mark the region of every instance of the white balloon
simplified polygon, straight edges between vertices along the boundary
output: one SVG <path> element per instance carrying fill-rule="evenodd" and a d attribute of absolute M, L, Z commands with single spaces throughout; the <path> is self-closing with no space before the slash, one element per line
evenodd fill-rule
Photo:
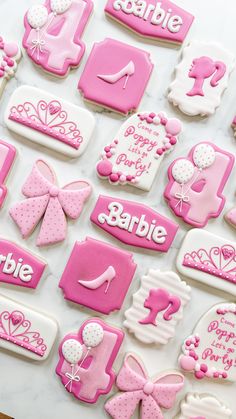
<path fill-rule="evenodd" d="M 193 155 L 193 160 L 196 166 L 201 169 L 205 169 L 209 167 L 214 163 L 215 159 L 215 151 L 213 147 L 211 145 L 207 144 L 199 144 L 195 149 Z"/>
<path fill-rule="evenodd" d="M 62 346 L 62 353 L 67 362 L 68 362 L 71 364 L 77 364 L 80 359 L 81 359 L 83 354 L 83 350 L 82 346 L 77 340 L 73 339 L 69 339 L 65 341 Z"/>
<path fill-rule="evenodd" d="M 84 328 L 82 334 L 84 344 L 88 347 L 95 347 L 99 345 L 102 341 L 104 336 L 104 331 L 101 325 L 95 322 L 90 322 L 92 323 L 88 323 Z"/>
<path fill-rule="evenodd" d="M 54 13 L 61 14 L 68 10 L 72 3 L 72 0 L 51 0 L 50 3 L 50 4 L 51 9 Z"/>
<path fill-rule="evenodd" d="M 42 5 L 34 5 L 28 10 L 27 15 L 27 19 L 30 26 L 35 29 L 43 27 L 46 23 L 48 19 L 48 11 L 46 7 Z"/>
<path fill-rule="evenodd" d="M 191 161 L 190 161 L 186 159 L 178 159 L 174 164 L 172 168 L 172 173 L 174 180 L 180 184 L 184 184 L 191 180 L 194 174 L 194 166 Z"/>

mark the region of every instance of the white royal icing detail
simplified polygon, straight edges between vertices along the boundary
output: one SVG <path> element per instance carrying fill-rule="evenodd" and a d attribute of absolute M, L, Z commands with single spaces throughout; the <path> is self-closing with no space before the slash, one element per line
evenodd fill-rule
<path fill-rule="evenodd" d="M 205 419 L 231 419 L 232 411 L 221 402 L 211 395 L 205 394 L 197 394 L 189 393 L 186 397 L 181 403 L 181 411 L 175 419 L 200 419 L 198 418 Z"/>

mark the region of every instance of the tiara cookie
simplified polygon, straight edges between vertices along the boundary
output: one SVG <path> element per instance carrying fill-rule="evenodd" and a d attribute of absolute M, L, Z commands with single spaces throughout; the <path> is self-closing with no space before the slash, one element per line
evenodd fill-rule
<path fill-rule="evenodd" d="M 20 61 L 22 55 L 19 47 L 16 43 L 10 42 L 6 42 L 4 38 L 0 35 L 0 98 L 4 90 L 6 84 L 8 80 L 12 78 L 15 74 L 17 70 L 19 61 Z"/>
<path fill-rule="evenodd" d="M 185 398 L 181 403 L 180 407 L 181 411 L 174 419 L 217 419 L 215 418 L 224 419 L 230 419 L 232 416 L 232 411 L 215 397 L 211 395 L 207 394 L 188 393 Z"/>

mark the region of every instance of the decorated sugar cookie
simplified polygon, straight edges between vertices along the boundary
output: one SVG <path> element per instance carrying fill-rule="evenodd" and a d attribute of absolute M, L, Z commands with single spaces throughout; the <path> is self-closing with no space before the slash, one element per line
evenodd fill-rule
<path fill-rule="evenodd" d="M 116 21 L 117 21 L 143 37 L 173 43 L 181 44 L 184 40 L 192 24 L 194 17 L 189 13 L 168 0 L 164 0 L 155 4 L 152 0 L 148 0 L 140 2 L 125 0 L 108 0 L 105 9 L 105 13 Z"/>
<path fill-rule="evenodd" d="M 113 39 L 106 38 L 103 42 L 95 43 L 86 64 L 78 85 L 78 88 L 86 100 L 119 113 L 126 115 L 137 110 L 144 93 L 153 69 L 153 65 L 150 59 L 150 53 Z"/>
<path fill-rule="evenodd" d="M 224 419 L 230 419 L 232 416 L 232 411 L 215 397 L 211 395 L 207 394 L 188 393 L 185 399 L 181 403 L 181 412 L 174 419 L 217 419 L 215 418 Z"/>
<path fill-rule="evenodd" d="M 77 333 L 71 333 L 65 336 L 60 345 L 59 350 L 59 354 L 60 358 L 56 368 L 56 372 L 59 376 L 63 385 L 68 392 L 73 394 L 76 398 L 84 402 L 91 403 L 96 403 L 100 395 L 109 394 L 116 377 L 113 368 L 113 364 L 117 356 L 124 337 L 123 332 L 119 329 L 109 325 L 100 319 L 96 318 L 92 318 L 84 322 Z"/>
<path fill-rule="evenodd" d="M 127 252 L 104 242 L 87 237 L 85 241 L 81 242 L 76 242 L 61 278 L 59 285 L 63 292 L 66 299 L 85 306 L 102 313 L 108 314 L 112 311 L 120 309 L 127 293 L 135 272 L 136 268 L 132 253 Z"/>
<path fill-rule="evenodd" d="M 236 115 L 233 120 L 231 125 L 234 133 L 235 138 L 236 136 Z"/>
<path fill-rule="evenodd" d="M 212 115 L 220 104 L 222 95 L 228 84 L 230 74 L 234 67 L 234 57 L 230 52 L 219 45 L 214 43 L 207 43 L 199 41 L 192 41 L 188 46 L 184 48 L 181 61 L 177 66 L 175 70 L 175 76 L 174 80 L 170 86 L 168 97 L 169 101 L 179 108 L 183 112 L 188 115 L 193 116 L 197 115 L 206 116 Z"/>
<path fill-rule="evenodd" d="M 92 12 L 93 6 L 92 0 L 46 0 L 44 4 L 35 4 L 26 13 L 24 20 L 25 31 L 23 39 L 23 45 L 30 59 L 44 70 L 56 76 L 66 76 L 71 69 L 78 66 L 85 52 L 85 45 L 81 38 L 81 36 Z"/>
<path fill-rule="evenodd" d="M 150 380 L 142 362 L 137 356 L 129 353 L 125 357 L 123 365 L 117 377 L 116 384 L 117 387 L 120 392 L 105 403 L 105 411 L 114 419 L 122 418 L 123 419 L 131 419 L 134 413 L 140 409 L 140 414 L 138 417 L 145 419 L 158 418 L 163 419 L 162 408 L 166 409 L 170 409 L 174 406 L 177 393 L 184 387 L 184 378 L 179 372 L 171 371 L 163 373 Z"/>
<path fill-rule="evenodd" d="M 36 243 L 39 246 L 54 244 L 64 240 L 67 232 L 67 218 L 76 219 L 80 216 L 85 202 L 91 194 L 91 185 L 85 181 L 75 181 L 60 188 L 56 186 L 56 177 L 53 171 L 45 161 L 38 159 L 35 163 L 31 172 L 23 186 L 22 193 L 27 198 L 23 201 L 14 205 L 9 211 L 10 215 L 19 228 L 23 238 L 30 236 L 42 218 L 40 230 Z"/>
<path fill-rule="evenodd" d="M 140 113 L 132 116 L 123 124 L 111 144 L 105 147 L 100 161 L 97 165 L 97 172 L 100 177 L 108 179 L 113 184 L 119 184 L 123 185 L 127 183 L 139 188 L 146 190 L 150 190 L 159 167 L 165 155 L 173 150 L 177 142 L 178 136 L 181 132 L 182 128 L 181 122 L 175 118 L 169 118 L 161 111 L 159 114 L 153 113 Z"/>
<path fill-rule="evenodd" d="M 180 217 L 187 223 L 195 227 L 204 227 L 210 218 L 217 218 L 221 213 L 225 204 L 225 197 L 223 194 L 224 188 L 232 170 L 234 163 L 234 156 L 230 153 L 217 147 L 215 144 L 208 142 L 202 142 L 193 147 L 186 158 L 179 158 L 172 163 L 168 170 L 168 174 L 169 182 L 165 190 L 164 195 L 170 207 L 175 214 Z"/>
<path fill-rule="evenodd" d="M 17 355 L 21 355 L 36 361 L 44 361 L 48 356 L 54 343 L 58 329 L 57 322 L 49 316 L 8 298 L 0 294 L 0 348 L 16 353 Z"/>
<path fill-rule="evenodd" d="M 1 35 L 0 38 L 0 98 L 4 90 L 5 86 L 9 79 L 11 79 L 15 74 L 17 70 L 19 61 L 20 61 L 21 57 L 21 51 L 18 45 L 14 42 L 6 42 L 6 41 Z"/>
<path fill-rule="evenodd" d="M 4 184 L 9 174 L 15 159 L 16 154 L 16 150 L 14 146 L 4 141 L 0 140 L 0 208 L 1 208 L 5 200 L 8 191 L 6 186 Z"/>
<path fill-rule="evenodd" d="M 183 242 L 177 257 L 177 268 L 180 273 L 204 284 L 211 287 L 217 288 L 236 296 L 236 243 L 224 238 L 208 232 L 204 230 L 192 229 L 186 235 Z"/>
<path fill-rule="evenodd" d="M 95 119 L 91 113 L 45 91 L 29 86 L 20 86 L 12 95 L 5 112 L 5 122 L 9 129 L 33 142 L 37 143 L 71 157 L 78 157 L 84 152 L 92 135 L 95 124 Z"/>
<path fill-rule="evenodd" d="M 186 339 L 183 345 L 182 350 L 183 354 L 179 357 L 179 363 L 182 369 L 194 373 L 195 378 L 199 379 L 208 378 L 223 380 L 236 381 L 236 358 L 235 354 L 236 340 L 236 304 L 232 303 L 222 303 L 212 307 L 199 321 L 191 336 Z"/>
<path fill-rule="evenodd" d="M 132 305 L 125 313 L 125 317 L 124 326 L 131 332 L 135 334 L 136 338 L 146 343 L 166 344 L 175 334 L 175 329 L 178 322 L 182 319 L 184 306 L 190 301 L 190 297 L 191 289 L 180 279 L 178 275 L 173 272 L 162 272 L 158 270 L 150 269 L 147 274 L 141 278 L 141 286 L 137 293 L 133 295 L 133 301 Z"/>
<path fill-rule="evenodd" d="M 233 227 L 236 228 L 236 208 L 234 207 L 226 213 L 224 217 L 227 222 Z"/>

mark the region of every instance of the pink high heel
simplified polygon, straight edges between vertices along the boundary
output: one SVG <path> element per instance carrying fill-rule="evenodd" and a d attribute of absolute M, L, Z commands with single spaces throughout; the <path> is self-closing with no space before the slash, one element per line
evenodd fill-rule
<path fill-rule="evenodd" d="M 118 72 L 113 74 L 103 75 L 97 75 L 97 77 L 108 83 L 114 84 L 119 81 L 119 80 L 125 76 L 126 76 L 123 88 L 124 89 L 126 88 L 129 77 L 133 75 L 135 71 L 135 66 L 133 61 L 130 61 L 129 63 Z"/>
<path fill-rule="evenodd" d="M 115 278 L 116 273 L 115 269 L 111 266 L 109 266 L 100 276 L 94 279 L 89 281 L 79 280 L 78 283 L 85 287 L 89 289 L 97 289 L 101 286 L 106 282 L 108 283 L 104 292 L 105 294 L 107 293 L 112 280 Z"/>

